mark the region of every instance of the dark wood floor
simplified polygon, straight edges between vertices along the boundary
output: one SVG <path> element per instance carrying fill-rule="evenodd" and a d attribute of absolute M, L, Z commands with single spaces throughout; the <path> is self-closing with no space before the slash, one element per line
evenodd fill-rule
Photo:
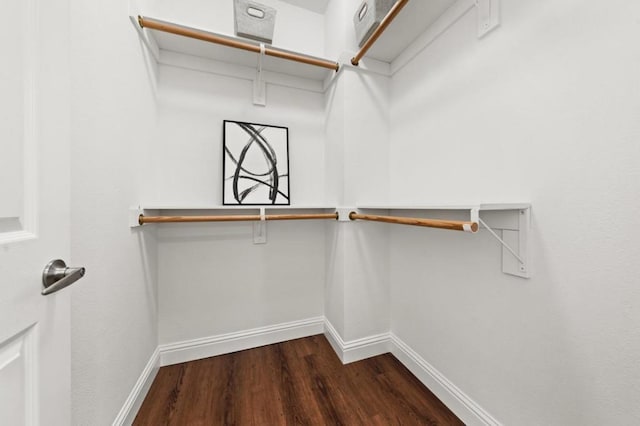
<path fill-rule="evenodd" d="M 268 346 L 161 368 L 135 420 L 134 425 L 261 425 L 463 425 L 460 421 L 391 354 L 387 354 L 342 366 L 323 334 Z"/>

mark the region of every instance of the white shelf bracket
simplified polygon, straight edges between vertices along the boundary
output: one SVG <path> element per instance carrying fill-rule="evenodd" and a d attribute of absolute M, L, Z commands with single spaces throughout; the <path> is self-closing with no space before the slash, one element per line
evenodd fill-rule
<path fill-rule="evenodd" d="M 138 21 L 137 14 L 135 15 L 130 15 L 130 19 L 134 27 L 138 33 L 141 40 L 148 51 L 155 61 L 159 63 L 160 53 L 160 48 L 155 40 L 152 35 L 151 35 L 141 27 Z"/>
<path fill-rule="evenodd" d="M 266 223 L 265 208 L 261 206 L 260 211 L 260 221 L 255 221 L 253 224 L 253 244 L 264 244 L 267 242 L 266 233 Z"/>
<path fill-rule="evenodd" d="M 129 227 L 132 228 L 143 226 L 139 224 L 139 217 L 144 214 L 144 210 L 140 207 L 133 207 L 129 209 Z"/>
<path fill-rule="evenodd" d="M 529 257 L 529 250 L 528 246 L 529 242 L 530 218 L 530 207 L 513 211 L 518 215 L 518 229 L 502 229 L 502 237 L 484 221 L 478 215 L 478 223 L 502 244 L 502 269 L 504 273 L 524 278 L 530 278 L 531 274 L 530 271 L 531 267 Z"/>
<path fill-rule="evenodd" d="M 479 208 L 472 208 L 470 211 L 470 221 L 473 222 L 480 224 L 480 218 L 479 214 L 480 210 Z"/>
<path fill-rule="evenodd" d="M 503 246 L 506 249 L 517 259 L 522 263 L 524 264 L 524 261 L 515 250 L 510 247 L 500 236 L 498 236 L 496 232 L 490 227 L 481 219 L 479 219 L 479 223 L 485 227 L 490 233 L 493 237 L 497 239 Z"/>
<path fill-rule="evenodd" d="M 499 26 L 500 22 L 499 4 L 499 0 L 475 0 L 476 10 L 477 8 L 478 30 L 478 38 L 481 38 Z"/>
<path fill-rule="evenodd" d="M 350 220 L 349 215 L 351 212 L 357 211 L 357 207 L 338 207 L 340 208 L 336 208 L 336 210 L 338 214 L 338 221 L 341 222 L 351 222 L 351 218 Z"/>
<path fill-rule="evenodd" d="M 262 63 L 266 52 L 264 43 L 260 43 L 260 52 L 258 55 L 258 63 L 257 67 L 256 76 L 253 87 L 253 104 L 260 106 L 266 106 L 266 83 L 263 76 Z"/>

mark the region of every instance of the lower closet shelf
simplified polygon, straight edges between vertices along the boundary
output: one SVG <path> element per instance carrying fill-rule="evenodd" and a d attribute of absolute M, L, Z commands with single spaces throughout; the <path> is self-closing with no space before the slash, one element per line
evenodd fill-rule
<path fill-rule="evenodd" d="M 247 221 L 253 223 L 253 243 L 258 244 L 266 244 L 266 221 L 330 220 L 343 222 L 366 221 L 381 222 L 389 224 L 407 225 L 475 233 L 483 229 L 502 244 L 502 269 L 504 273 L 524 278 L 530 278 L 529 246 L 530 215 L 531 205 L 527 203 L 481 203 L 479 204 L 456 205 L 400 206 L 371 204 L 353 208 L 320 206 L 212 206 L 184 207 L 165 205 L 152 205 L 130 209 L 130 227 L 138 227 L 147 224 L 223 222 L 234 222 Z M 453 211 L 468 212 L 469 220 L 438 219 L 414 216 L 428 213 Z"/>

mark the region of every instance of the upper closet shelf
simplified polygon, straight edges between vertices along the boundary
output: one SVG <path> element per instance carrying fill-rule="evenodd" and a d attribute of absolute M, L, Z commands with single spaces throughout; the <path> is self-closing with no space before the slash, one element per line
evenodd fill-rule
<path fill-rule="evenodd" d="M 158 62 L 163 62 L 163 55 L 175 53 L 248 67 L 255 69 L 309 79 L 322 81 L 331 73 L 336 71 L 340 65 L 336 62 L 300 53 L 278 48 L 249 40 L 216 33 L 143 16 L 131 17 L 133 24 L 141 35 L 142 39 Z"/>
<path fill-rule="evenodd" d="M 380 23 L 378 27 L 352 60 L 352 64 L 356 65 L 364 57 L 388 63 L 393 63 L 404 55 L 408 56 L 405 61 L 412 57 L 445 31 L 463 15 L 475 7 L 478 11 L 478 36 L 481 37 L 499 25 L 499 15 L 498 0 L 398 0 Z"/>

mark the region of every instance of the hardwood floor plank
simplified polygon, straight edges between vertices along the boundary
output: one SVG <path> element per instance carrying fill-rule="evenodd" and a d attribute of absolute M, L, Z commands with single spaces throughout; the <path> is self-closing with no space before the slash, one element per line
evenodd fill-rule
<path fill-rule="evenodd" d="M 390 353 L 343 366 L 323 334 L 306 338 L 161 368 L 134 422 L 138 426 L 174 425 L 178 426 L 245 425 L 265 426 L 296 425 L 460 425 L 464 424 Z"/>
<path fill-rule="evenodd" d="M 140 420 L 137 424 L 142 426 L 153 425 L 160 425 L 169 424 L 177 402 L 180 392 L 181 385 L 186 368 L 186 364 L 182 364 L 161 368 L 154 381 L 137 416 Z"/>
<path fill-rule="evenodd" d="M 425 424 L 441 424 L 462 425 L 463 423 L 454 416 L 452 412 L 407 369 L 394 357 L 390 354 L 386 354 L 376 358 L 375 362 L 384 363 L 384 373 L 376 377 L 377 381 L 388 390 L 388 394 L 394 398 L 397 404 L 405 407 L 405 411 L 412 419 L 418 419 Z M 427 417 L 424 413 L 428 413 Z"/>

